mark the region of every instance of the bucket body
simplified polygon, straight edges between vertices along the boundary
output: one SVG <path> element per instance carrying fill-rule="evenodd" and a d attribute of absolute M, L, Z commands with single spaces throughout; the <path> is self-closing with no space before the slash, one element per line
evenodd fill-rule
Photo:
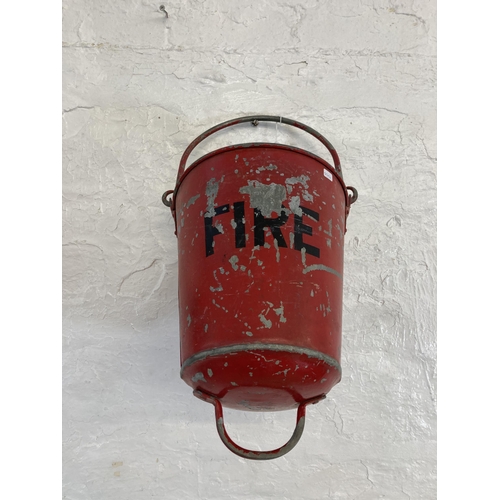
<path fill-rule="evenodd" d="M 304 150 L 277 144 L 242 144 L 217 150 L 196 161 L 180 178 L 175 194 L 175 218 L 178 239 L 181 378 L 194 389 L 214 396 L 223 406 L 241 410 L 272 411 L 296 408 L 305 401 L 326 394 L 341 378 L 340 360 L 341 346 L 343 253 L 349 197 L 342 178 L 328 162 Z"/>

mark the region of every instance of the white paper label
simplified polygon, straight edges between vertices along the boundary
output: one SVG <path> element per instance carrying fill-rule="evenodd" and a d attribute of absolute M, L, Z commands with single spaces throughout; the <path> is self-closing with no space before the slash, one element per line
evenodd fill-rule
<path fill-rule="evenodd" d="M 331 181 L 333 180 L 333 176 L 331 172 L 329 170 L 325 169 L 324 170 L 324 176 L 330 180 Z"/>

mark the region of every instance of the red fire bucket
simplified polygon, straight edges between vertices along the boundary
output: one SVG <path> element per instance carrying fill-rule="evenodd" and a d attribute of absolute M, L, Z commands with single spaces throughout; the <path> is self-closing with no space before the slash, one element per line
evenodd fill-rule
<path fill-rule="evenodd" d="M 340 361 L 344 235 L 350 206 L 357 198 L 356 189 L 344 186 L 338 154 L 328 140 L 313 129 L 296 121 L 276 116 L 251 116 L 227 121 L 208 130 L 189 145 L 181 160 L 175 190 L 164 193 L 163 202 L 172 209 L 178 239 L 181 376 L 199 398 L 215 405 L 217 429 L 224 444 L 237 455 L 251 459 L 270 459 L 282 456 L 293 448 L 300 438 L 304 427 L 306 405 L 320 401 L 341 378 Z M 332 155 L 334 166 L 307 151 L 286 145 L 267 143 L 245 143 L 222 148 L 205 155 L 185 170 L 188 156 L 201 141 L 224 128 L 247 122 L 257 125 L 259 121 L 280 122 L 306 131 L 324 144 Z M 222 406 L 240 410 L 275 411 L 297 408 L 297 424 L 292 437 L 285 446 L 272 451 L 249 451 L 232 442 L 224 427 Z"/>

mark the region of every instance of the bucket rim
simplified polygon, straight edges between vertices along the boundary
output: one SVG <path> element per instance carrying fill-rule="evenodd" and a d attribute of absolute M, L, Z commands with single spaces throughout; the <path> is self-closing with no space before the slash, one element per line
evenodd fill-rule
<path fill-rule="evenodd" d="M 172 194 L 172 207 L 175 211 L 177 193 L 184 179 L 197 167 L 204 161 L 219 154 L 234 150 L 266 147 L 271 148 L 290 151 L 307 156 L 320 162 L 339 182 L 343 190 L 345 198 L 346 210 L 349 206 L 349 195 L 347 187 L 343 179 L 331 165 L 324 159 L 319 156 L 304 149 L 285 144 L 278 143 L 256 142 L 251 142 L 249 143 L 242 143 L 226 146 L 207 153 L 193 162 L 190 166 L 186 168 L 177 182 Z"/>

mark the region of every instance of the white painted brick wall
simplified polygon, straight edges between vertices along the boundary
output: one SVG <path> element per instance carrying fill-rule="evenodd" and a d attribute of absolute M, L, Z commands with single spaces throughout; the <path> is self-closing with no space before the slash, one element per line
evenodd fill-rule
<path fill-rule="evenodd" d="M 435 284 L 436 270 L 435 4 L 427 1 L 349 0 L 215 1 L 63 0 L 64 377 L 63 480 L 66 500 L 213 499 L 283 499 L 431 500 L 435 498 L 436 438 Z M 159 200 L 165 189 L 173 188 L 179 159 L 191 140 L 216 123 L 239 116 L 259 113 L 282 115 L 305 122 L 330 139 L 340 154 L 346 182 L 360 191 L 347 223 L 344 275 L 343 379 L 322 403 L 309 409 L 305 433 L 296 448 L 282 459 L 259 463 L 236 458 L 222 445 L 215 431 L 213 407 L 196 399 L 179 377 L 177 306 L 177 245 L 170 213 Z M 237 441 L 250 447 L 276 447 L 288 439 L 295 419 L 293 412 L 258 414 L 227 411 L 227 427 Z M 238 129 L 208 143 L 196 156 L 221 144 L 261 137 L 306 147 L 324 155 L 320 146 L 285 128 L 272 126 Z M 169 18 L 157 10 L 161 2 L 166 4 Z"/>

